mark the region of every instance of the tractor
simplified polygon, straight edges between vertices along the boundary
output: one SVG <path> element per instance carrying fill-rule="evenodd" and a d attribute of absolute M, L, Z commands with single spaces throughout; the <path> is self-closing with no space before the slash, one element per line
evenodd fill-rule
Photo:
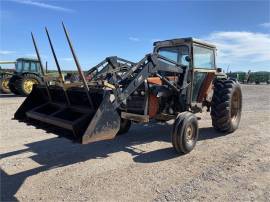
<path fill-rule="evenodd" d="M 264 71 L 259 71 L 257 72 L 252 72 L 250 75 L 250 82 L 255 82 L 255 84 L 266 83 L 266 84 L 270 84 L 270 72 Z"/>
<path fill-rule="evenodd" d="M 32 88 L 34 84 L 41 84 L 43 83 L 41 75 L 40 65 L 38 60 L 37 59 L 27 58 L 18 58 L 16 61 L 15 65 L 15 69 L 16 69 L 12 77 L 10 78 L 9 83 L 9 88 L 11 92 L 17 95 L 21 95 L 26 96 L 30 94 L 32 90 Z"/>
<path fill-rule="evenodd" d="M 0 61 L 0 92 L 6 94 L 12 93 L 11 92 L 9 88 L 9 81 L 13 74 L 14 70 L 14 69 L 9 67 L 7 68 L 2 68 L 2 66 L 11 65 L 11 64 L 15 64 L 17 62 L 11 61 Z"/>
<path fill-rule="evenodd" d="M 211 113 L 213 127 L 217 130 L 224 133 L 232 133 L 238 128 L 241 116 L 242 106 L 242 98 L 241 87 L 237 80 L 228 78 L 216 65 L 216 46 L 193 38 L 180 38 L 154 42 L 153 52 L 148 54 L 138 62 L 132 62 L 115 56 L 109 57 L 88 71 L 88 80 L 86 79 L 72 45 L 69 35 L 63 23 L 63 28 L 80 76 L 80 82 L 69 84 L 64 83 L 51 85 L 47 82 L 35 85 L 32 91 L 15 113 L 13 118 L 47 130 L 53 130 L 57 134 L 71 137 L 74 141 L 84 144 L 112 139 L 118 135 L 127 133 L 132 123 L 162 122 L 174 120 L 171 135 L 172 146 L 178 154 L 187 154 L 194 148 L 198 139 L 199 131 L 198 117 L 194 114 L 202 112 L 204 108 Z M 49 33 L 46 27 L 46 32 L 58 71 L 61 76 L 61 69 L 56 56 Z M 32 33 L 33 43 L 42 68 L 43 68 L 35 40 Z"/>

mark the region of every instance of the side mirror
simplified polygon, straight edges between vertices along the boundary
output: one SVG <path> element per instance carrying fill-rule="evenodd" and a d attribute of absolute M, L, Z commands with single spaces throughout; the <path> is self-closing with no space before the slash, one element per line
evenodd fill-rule
<path fill-rule="evenodd" d="M 190 56 L 186 56 L 185 59 L 187 62 L 191 62 L 191 57 Z"/>

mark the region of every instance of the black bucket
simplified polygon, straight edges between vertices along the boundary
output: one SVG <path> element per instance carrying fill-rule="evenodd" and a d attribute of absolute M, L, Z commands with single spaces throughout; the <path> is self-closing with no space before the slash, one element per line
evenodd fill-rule
<path fill-rule="evenodd" d="M 63 88 L 56 86 L 49 86 L 50 100 L 46 88 L 44 85 L 35 85 L 32 91 L 25 100 L 16 112 L 14 118 L 21 121 L 29 123 L 29 120 L 35 120 L 34 122 L 30 122 L 30 124 L 38 126 L 44 124 L 48 124 L 58 128 L 71 131 L 75 139 L 84 144 L 102 140 L 113 139 L 117 133 L 120 127 L 120 117 L 118 113 L 114 108 L 110 97 L 111 91 L 98 88 L 88 90 L 93 103 L 90 104 L 84 89 L 80 87 L 69 88 L 66 92 L 69 100 L 69 105 L 68 103 Z"/>

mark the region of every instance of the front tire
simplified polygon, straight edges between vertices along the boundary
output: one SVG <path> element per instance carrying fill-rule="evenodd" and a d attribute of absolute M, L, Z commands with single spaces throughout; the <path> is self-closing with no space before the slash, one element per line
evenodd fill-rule
<path fill-rule="evenodd" d="M 177 117 L 174 123 L 172 134 L 172 144 L 177 153 L 182 154 L 186 154 L 193 150 L 196 144 L 198 137 L 198 135 L 199 131 L 197 118 L 193 113 L 189 112 L 183 112 L 185 113 L 180 113 Z"/>
<path fill-rule="evenodd" d="M 211 112 L 212 124 L 215 129 L 219 131 L 224 132 L 230 133 L 235 131 L 238 128 L 241 116 L 242 108 L 242 94 L 240 85 L 237 81 L 232 79 L 227 79 L 229 80 L 218 80 L 214 81 L 214 92 L 211 107 Z"/>
<path fill-rule="evenodd" d="M 8 85 L 11 92 L 16 95 L 20 95 L 20 94 L 16 87 L 16 84 L 15 84 L 18 79 L 20 79 L 20 77 L 16 75 L 13 75 L 10 79 Z"/>
<path fill-rule="evenodd" d="M 16 80 L 15 84 L 16 88 L 18 91 L 20 95 L 27 96 L 31 93 L 32 89 L 34 84 L 41 84 L 42 82 L 39 76 L 38 76 L 34 74 L 24 74 L 23 77 L 17 80 Z"/>
<path fill-rule="evenodd" d="M 118 135 L 122 135 L 128 132 L 131 126 L 131 121 L 126 119 L 122 119 L 121 117 L 120 128 L 120 129 L 117 134 Z"/>

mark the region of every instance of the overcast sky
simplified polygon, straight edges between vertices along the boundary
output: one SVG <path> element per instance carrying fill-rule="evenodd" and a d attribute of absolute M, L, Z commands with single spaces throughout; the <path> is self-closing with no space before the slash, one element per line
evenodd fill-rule
<path fill-rule="evenodd" d="M 62 69 L 76 69 L 71 57 L 61 25 L 62 19 L 68 28 L 81 65 L 86 70 L 108 56 L 116 55 L 134 61 L 138 61 L 147 53 L 152 51 L 154 41 L 159 40 L 192 36 L 206 40 L 217 45 L 218 51 L 218 65 L 226 70 L 228 66 L 231 71 L 264 70 L 270 70 L 270 1 L 194 1 L 123 1 L 105 0 L 101 1 L 73 0 L 44 1 L 38 0 L 11 0 L 1 1 L 0 54 L 0 60 L 14 60 L 19 57 L 36 57 L 31 40 L 30 31 L 34 32 L 43 60 L 48 60 L 50 69 L 55 67 L 49 48 L 44 29 L 46 25 L 51 35 Z"/>

